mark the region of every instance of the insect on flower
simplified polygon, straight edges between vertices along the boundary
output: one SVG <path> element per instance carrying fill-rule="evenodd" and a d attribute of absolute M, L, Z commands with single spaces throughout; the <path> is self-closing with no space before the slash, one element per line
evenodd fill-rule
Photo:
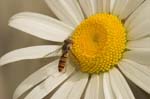
<path fill-rule="evenodd" d="M 59 60 L 58 67 L 58 71 L 61 72 L 65 72 L 65 68 L 68 56 L 69 56 L 69 52 L 71 47 L 73 43 L 74 42 L 70 39 L 68 39 L 64 40 L 63 44 L 64 43 L 62 47 L 55 51 L 63 51 L 62 52 L 62 53 Z M 46 55 L 45 56 L 45 57 L 51 55 L 49 54 L 53 54 L 54 53 L 49 53 Z M 55 52 L 55 53 L 56 53 L 57 52 Z M 60 52 L 58 52 L 58 53 L 59 53 Z"/>
<path fill-rule="evenodd" d="M 9 26 L 20 30 L 26 33 L 42 39 L 47 40 L 51 42 L 60 42 L 52 45 L 44 45 L 32 46 L 15 50 L 8 53 L 0 58 L 0 66 L 10 63 L 18 61 L 30 59 L 49 58 L 53 60 L 53 61 L 42 67 L 27 78 L 17 87 L 15 93 L 14 91 L 13 99 L 18 99 L 25 95 L 25 99 L 42 99 L 50 95 L 50 99 L 81 99 L 79 98 L 88 99 L 106 99 L 110 98 L 115 99 L 135 99 L 137 98 L 133 93 L 124 76 L 143 90 L 150 95 L 150 71 L 149 67 L 150 63 L 149 58 L 150 60 L 150 27 L 149 29 L 150 23 L 150 16 L 149 12 L 150 8 L 150 0 L 45 0 L 48 5 L 57 17 L 58 19 L 49 16 L 31 12 L 22 12 L 15 15 L 9 20 Z M 52 58 L 54 57 L 56 58 L 55 62 Z M 26 94 L 27 90 L 29 92 Z"/>
<path fill-rule="evenodd" d="M 67 38 L 64 42 L 64 45 L 62 47 L 62 54 L 59 61 L 58 67 L 58 71 L 61 72 L 64 70 L 67 60 L 72 43 L 73 44 L 72 40 L 68 39 Z"/>

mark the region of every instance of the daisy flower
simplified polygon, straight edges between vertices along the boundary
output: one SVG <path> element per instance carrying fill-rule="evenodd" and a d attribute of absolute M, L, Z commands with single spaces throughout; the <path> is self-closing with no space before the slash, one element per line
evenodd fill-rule
<path fill-rule="evenodd" d="M 47 58 L 55 56 L 59 56 L 57 59 L 36 71 L 24 80 L 17 88 L 13 95 L 13 99 L 17 99 L 29 90 L 24 99 L 41 99 L 49 94 L 53 94 L 50 99 L 116 99 L 135 99 L 135 98 L 129 86 L 124 77 L 125 76 L 134 83 L 146 92 L 150 94 L 150 43 L 150 0 L 45 0 L 48 5 L 55 14 L 60 20 L 55 19 L 51 17 L 31 12 L 23 12 L 15 15 L 10 19 L 9 24 L 10 26 L 42 39 L 57 42 L 61 42 L 61 45 L 47 45 L 35 46 L 24 48 L 19 49 L 12 51 L 1 57 L 0 62 L 0 66 L 10 63 L 14 62 L 28 59 Z M 66 59 L 65 69 L 65 72 L 58 72 L 58 66 L 61 56 L 64 52 L 57 52 L 65 43 L 63 41 L 69 39 L 73 42 L 67 51 L 68 51 L 68 58 L 63 58 Z"/>

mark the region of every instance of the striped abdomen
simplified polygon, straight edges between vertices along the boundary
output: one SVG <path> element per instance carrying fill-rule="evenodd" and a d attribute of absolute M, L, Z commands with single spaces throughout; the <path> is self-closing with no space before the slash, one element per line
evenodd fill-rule
<path fill-rule="evenodd" d="M 65 54 L 64 52 L 60 58 L 58 66 L 58 71 L 61 72 L 64 70 L 68 56 L 68 55 L 67 51 Z"/>

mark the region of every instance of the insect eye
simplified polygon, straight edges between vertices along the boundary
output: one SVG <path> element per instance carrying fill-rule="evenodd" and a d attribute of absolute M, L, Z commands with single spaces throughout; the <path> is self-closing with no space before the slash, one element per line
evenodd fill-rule
<path fill-rule="evenodd" d="M 70 43 L 73 44 L 73 41 L 69 39 L 67 39 L 63 41 L 65 42 L 63 43 L 70 44 Z"/>
<path fill-rule="evenodd" d="M 68 41 L 69 40 L 64 40 L 64 43 L 67 43 Z"/>

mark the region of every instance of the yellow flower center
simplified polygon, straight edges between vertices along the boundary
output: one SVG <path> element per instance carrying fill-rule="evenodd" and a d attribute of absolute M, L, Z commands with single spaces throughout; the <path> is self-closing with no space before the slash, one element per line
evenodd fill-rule
<path fill-rule="evenodd" d="M 79 62 L 79 68 L 82 72 L 93 73 L 97 73 L 109 71 L 112 67 L 116 66 L 116 65 L 119 61 L 120 60 L 125 49 L 126 41 L 126 32 L 124 27 L 121 22 L 121 20 L 117 17 L 113 15 L 102 13 L 104 14 L 98 14 L 91 16 L 83 21 L 81 23 L 75 30 L 72 35 L 71 38 L 73 42 L 73 44 L 71 50 L 71 51 L 77 61 L 78 64 Z"/>

